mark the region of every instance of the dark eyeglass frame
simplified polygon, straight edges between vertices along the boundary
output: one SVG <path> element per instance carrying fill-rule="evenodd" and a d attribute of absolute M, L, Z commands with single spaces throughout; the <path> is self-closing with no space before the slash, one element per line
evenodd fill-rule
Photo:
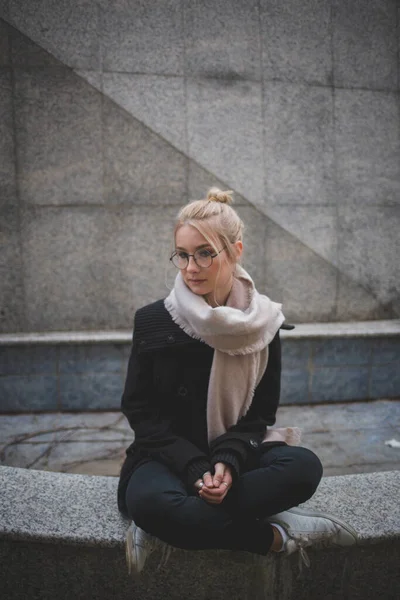
<path fill-rule="evenodd" d="M 173 261 L 174 257 L 178 255 L 178 251 L 174 251 L 171 256 L 169 260 L 171 261 L 174 266 L 180 270 L 185 270 L 188 266 L 190 261 L 190 257 L 192 257 L 194 261 L 199 268 L 210 268 L 213 262 L 213 259 L 219 255 L 222 251 L 226 249 L 225 245 L 221 250 L 213 254 L 207 250 L 203 249 L 204 250 L 200 249 L 198 250 L 193 254 L 185 253 L 186 255 L 186 259 L 187 263 L 186 266 L 182 267 L 177 266 Z M 207 252 L 208 252 L 211 259 L 211 260 L 210 264 L 206 267 L 199 265 L 195 257 L 195 254 L 200 251 Z"/>

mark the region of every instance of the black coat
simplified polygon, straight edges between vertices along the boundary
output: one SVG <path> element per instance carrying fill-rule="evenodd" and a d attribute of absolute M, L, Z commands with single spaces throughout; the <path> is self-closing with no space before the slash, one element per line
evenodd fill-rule
<path fill-rule="evenodd" d="M 219 461 L 231 465 L 234 480 L 242 472 L 251 468 L 265 447 L 272 444 L 261 444 L 267 426 L 274 425 L 280 395 L 281 353 L 279 331 L 269 345 L 269 357 L 266 371 L 257 387 L 250 407 L 246 415 L 235 425 L 209 445 L 207 439 L 206 408 L 208 385 L 214 350 L 206 344 L 190 337 L 173 321 L 161 300 L 137 310 L 135 317 L 133 341 L 122 402 L 122 410 L 135 433 L 135 440 L 126 451 L 126 458 L 122 466 L 118 489 L 118 505 L 121 512 L 126 515 L 125 492 L 131 475 L 138 466 L 152 459 L 162 462 L 185 481 L 190 492 L 194 482 Z"/>

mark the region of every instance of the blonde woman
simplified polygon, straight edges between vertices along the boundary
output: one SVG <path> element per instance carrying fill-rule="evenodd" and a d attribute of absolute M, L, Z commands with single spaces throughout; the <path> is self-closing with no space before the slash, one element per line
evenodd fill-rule
<path fill-rule="evenodd" d="M 177 271 L 174 287 L 167 298 L 139 309 L 135 316 L 133 343 L 122 401 L 122 410 L 135 433 L 135 441 L 127 450 L 119 481 L 118 502 L 120 511 L 133 521 L 127 533 L 126 553 L 129 571 L 136 575 L 141 571 L 150 552 L 157 548 L 209 549 L 213 548 L 242 550 L 264 555 L 271 551 L 291 553 L 299 549 L 306 561 L 304 548 L 312 544 L 353 545 L 357 535 L 350 526 L 335 517 L 295 508 L 314 494 L 322 475 L 322 466 L 317 456 L 308 449 L 295 444 L 297 429 L 273 430 L 279 401 L 281 368 L 280 328 L 285 327 L 281 306 L 258 292 L 250 276 L 239 264 L 243 249 L 243 224 L 231 205 L 231 193 L 212 188 L 206 199 L 191 202 L 179 211 L 174 233 L 175 250 L 170 258 Z"/>

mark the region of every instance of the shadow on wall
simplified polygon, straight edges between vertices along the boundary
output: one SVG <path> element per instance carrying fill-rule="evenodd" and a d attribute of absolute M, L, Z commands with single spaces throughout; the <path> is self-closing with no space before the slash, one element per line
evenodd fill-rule
<path fill-rule="evenodd" d="M 2 203 L 1 224 L 3 248 L 0 258 L 1 289 L 0 294 L 0 332 L 20 331 L 122 329 L 131 328 L 134 312 L 139 306 L 168 294 L 165 279 L 172 285 L 175 272 L 167 270 L 173 224 L 178 207 L 190 198 L 203 196 L 210 185 L 228 186 L 91 86 L 71 70 L 4 21 L 0 21 L 1 34 L 2 132 L 0 149 L 5 157 L 1 167 Z M 384 306 L 371 294 L 265 215 L 240 195 L 236 195 L 238 211 L 246 225 L 244 265 L 253 276 L 260 290 L 283 304 L 285 316 L 294 322 L 331 321 L 391 318 L 397 315 L 395 306 Z"/>

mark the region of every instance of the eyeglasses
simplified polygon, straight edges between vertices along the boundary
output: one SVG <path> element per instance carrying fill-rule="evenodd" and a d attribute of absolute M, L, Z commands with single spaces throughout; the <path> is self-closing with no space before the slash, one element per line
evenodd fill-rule
<path fill-rule="evenodd" d="M 225 245 L 219 252 L 213 253 L 206 249 L 202 249 L 196 250 L 195 254 L 189 254 L 185 252 L 181 251 L 176 251 L 171 255 L 170 260 L 177 268 L 182 270 L 188 267 L 190 257 L 194 257 L 193 258 L 197 266 L 201 268 L 206 268 L 210 267 L 212 263 L 214 258 L 220 254 L 226 247 Z"/>

